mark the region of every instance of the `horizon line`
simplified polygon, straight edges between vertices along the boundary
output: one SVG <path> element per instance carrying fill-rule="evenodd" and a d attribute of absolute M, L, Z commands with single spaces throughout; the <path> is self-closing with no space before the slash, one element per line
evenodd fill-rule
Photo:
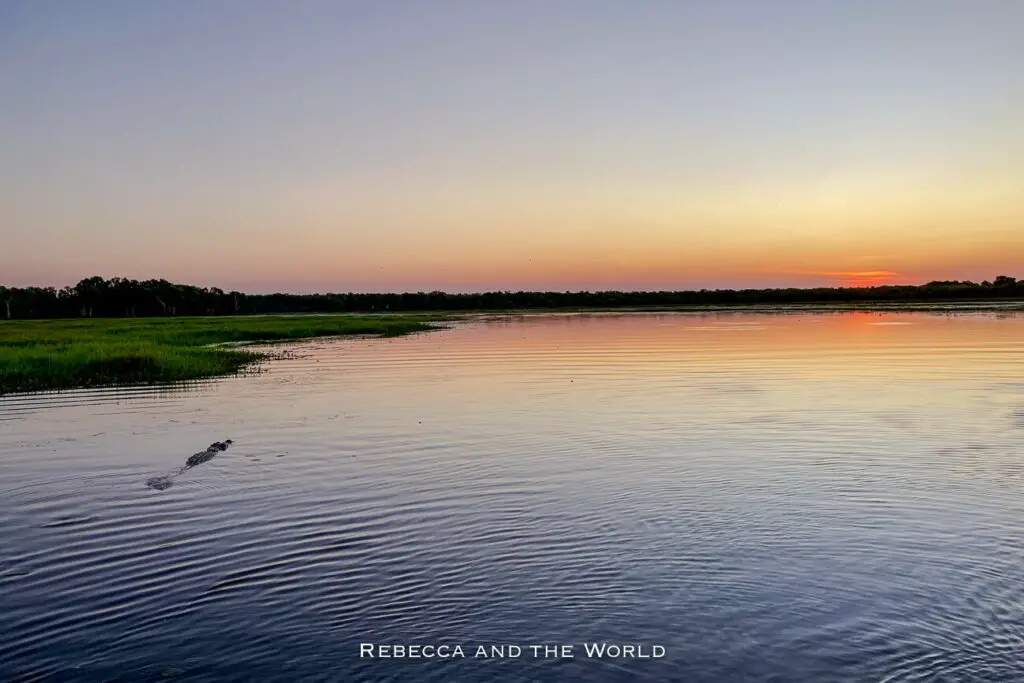
<path fill-rule="evenodd" d="M 324 290 L 312 292 L 300 292 L 280 290 L 260 293 L 235 289 L 227 289 L 214 285 L 196 285 L 159 278 L 138 279 L 121 277 L 105 278 L 97 275 L 84 278 L 73 284 L 60 287 L 49 285 L 8 286 L 0 283 L 0 292 L 7 290 L 54 290 L 58 295 L 65 290 L 73 290 L 80 284 L 97 278 L 106 284 L 119 281 L 138 283 L 156 282 L 208 291 L 217 290 L 225 294 L 238 294 L 246 296 L 384 296 L 425 295 L 468 296 L 492 294 L 591 294 L 614 293 L 632 294 L 655 293 L 744 292 L 764 291 L 817 290 L 821 289 L 842 290 L 850 289 L 917 288 L 933 284 L 953 284 L 983 286 L 992 284 L 1004 278 L 1016 281 L 1012 276 L 998 275 L 991 280 L 946 280 L 934 279 L 917 284 L 901 283 L 856 283 L 857 277 L 849 278 L 854 281 L 842 284 L 806 286 L 730 287 L 675 289 L 498 289 L 458 291 L 439 289 L 427 289 L 396 291 L 358 291 Z M 885 273 L 889 271 L 874 271 L 870 275 Z"/>

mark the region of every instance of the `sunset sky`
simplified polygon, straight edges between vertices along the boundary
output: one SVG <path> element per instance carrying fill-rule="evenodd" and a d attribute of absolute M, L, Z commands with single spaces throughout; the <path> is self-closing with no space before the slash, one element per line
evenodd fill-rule
<path fill-rule="evenodd" d="M 0 284 L 64 286 L 91 275 L 155 278 L 257 292 L 539 289 L 673 289 L 899 282 L 1024 275 L 1024 0 L 1010 0 L 4 0 L 0 10 Z"/>

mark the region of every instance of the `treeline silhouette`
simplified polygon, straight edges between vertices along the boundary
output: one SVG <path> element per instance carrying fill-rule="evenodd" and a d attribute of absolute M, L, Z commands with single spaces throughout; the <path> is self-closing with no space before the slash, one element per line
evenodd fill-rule
<path fill-rule="evenodd" d="M 577 308 L 664 307 L 692 305 L 735 305 L 817 303 L 898 302 L 1024 297 L 1024 281 L 1001 275 L 991 282 L 935 281 L 920 285 L 891 285 L 868 287 L 744 289 L 738 290 L 725 289 L 692 291 L 498 292 L 454 294 L 439 291 L 395 294 L 285 294 L 252 294 L 171 283 L 163 279 L 140 281 L 122 278 L 105 279 L 97 276 L 84 279 L 74 286 L 61 289 L 50 287 L 13 288 L 0 286 L 0 318 L 13 319 L 87 317 L 132 317 L 263 314 L 278 313 L 400 312 L 443 310 L 503 310 Z"/>

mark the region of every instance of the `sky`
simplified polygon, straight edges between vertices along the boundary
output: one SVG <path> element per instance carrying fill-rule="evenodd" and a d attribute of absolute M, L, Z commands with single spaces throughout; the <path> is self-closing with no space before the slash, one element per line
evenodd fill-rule
<path fill-rule="evenodd" d="M 894 283 L 1024 276 L 1024 2 L 1013 0 L 288 0 L 0 0 L 0 283 L 62 287 L 92 275 L 151 278 L 254 292 L 671 289 Z"/>

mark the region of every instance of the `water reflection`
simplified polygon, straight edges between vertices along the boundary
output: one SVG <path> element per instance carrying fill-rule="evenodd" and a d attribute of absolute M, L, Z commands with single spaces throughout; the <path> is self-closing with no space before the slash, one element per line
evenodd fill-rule
<path fill-rule="evenodd" d="M 619 314 L 510 317 L 401 339 L 316 342 L 257 376 L 226 379 L 180 390 L 97 391 L 0 398 L 0 680 L 137 680 L 696 681 L 1021 680 L 1024 613 L 1022 448 L 1024 444 L 1024 320 L 1016 315 L 862 312 L 837 314 Z M 546 659 L 464 660 L 359 659 L 359 643 L 577 644 L 592 641 L 665 646 L 665 658 L 645 660 Z M 231 434 L 232 449 L 180 474 L 165 491 L 145 486 L 153 474 L 175 471 L 196 448 Z"/>

